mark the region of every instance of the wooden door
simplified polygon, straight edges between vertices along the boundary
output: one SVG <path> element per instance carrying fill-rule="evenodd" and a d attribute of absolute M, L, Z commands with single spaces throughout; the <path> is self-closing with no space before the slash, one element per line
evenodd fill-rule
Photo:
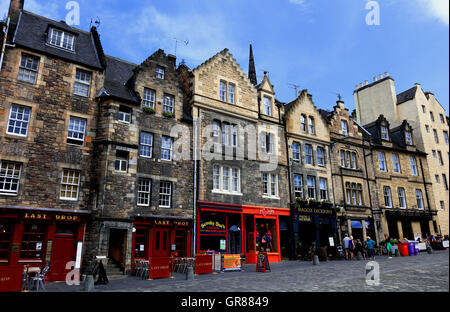
<path fill-rule="evenodd" d="M 169 257 L 170 249 L 170 233 L 169 228 L 155 228 L 153 231 L 153 244 L 152 257 Z"/>
<path fill-rule="evenodd" d="M 49 280 L 54 281 L 65 281 L 66 275 L 71 269 L 67 270 L 66 267 L 67 262 L 74 261 L 74 254 L 75 240 L 74 235 L 68 234 L 63 235 L 57 235 L 54 240 L 51 260 L 50 265 L 49 276 Z"/>

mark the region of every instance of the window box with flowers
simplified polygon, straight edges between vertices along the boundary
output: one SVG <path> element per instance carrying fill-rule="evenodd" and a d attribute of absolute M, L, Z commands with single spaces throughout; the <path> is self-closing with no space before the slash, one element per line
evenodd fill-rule
<path fill-rule="evenodd" d="M 322 200 L 322 208 L 329 209 L 331 209 L 333 207 L 333 203 L 332 202 L 328 200 L 324 200 L 323 202 Z"/>
<path fill-rule="evenodd" d="M 174 113 L 166 111 L 164 113 L 163 111 L 163 116 L 169 118 L 173 118 L 175 117 Z"/>
<path fill-rule="evenodd" d="M 156 110 L 154 108 L 150 107 L 143 107 L 143 111 L 146 113 L 151 114 L 155 114 Z"/>
<path fill-rule="evenodd" d="M 322 202 L 314 199 L 311 199 L 309 202 L 309 207 L 312 208 L 319 208 L 322 204 Z"/>
<path fill-rule="evenodd" d="M 297 208 L 307 208 L 308 206 L 308 200 L 305 198 L 297 198 L 296 205 Z"/>

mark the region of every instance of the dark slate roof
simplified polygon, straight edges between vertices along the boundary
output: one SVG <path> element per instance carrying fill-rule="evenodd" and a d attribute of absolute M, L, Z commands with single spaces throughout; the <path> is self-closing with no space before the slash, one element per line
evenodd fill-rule
<path fill-rule="evenodd" d="M 417 87 L 418 86 L 415 86 L 397 95 L 397 105 L 408 101 L 414 99 L 416 93 Z"/>
<path fill-rule="evenodd" d="M 138 100 L 135 94 L 126 86 L 127 82 L 131 79 L 134 74 L 133 70 L 139 65 L 130 63 L 107 55 L 105 56 L 106 62 L 106 68 L 104 88 L 101 92 L 100 97 L 105 96 L 110 96 L 133 102 L 137 102 Z"/>
<path fill-rule="evenodd" d="M 35 14 L 22 10 L 14 38 L 14 43 L 20 46 L 34 50 L 49 55 L 58 57 L 80 64 L 95 68 L 102 68 L 92 34 L 69 26 L 63 22 L 57 22 Z M 75 35 L 74 46 L 74 52 L 54 47 L 46 43 L 49 26 L 51 26 Z"/>
<path fill-rule="evenodd" d="M 319 113 L 320 113 L 324 120 L 329 121 L 333 113 L 333 112 L 328 110 L 322 109 L 318 109 Z"/>

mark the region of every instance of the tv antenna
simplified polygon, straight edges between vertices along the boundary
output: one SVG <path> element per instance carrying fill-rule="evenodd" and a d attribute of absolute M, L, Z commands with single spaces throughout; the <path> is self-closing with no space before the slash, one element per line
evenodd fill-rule
<path fill-rule="evenodd" d="M 93 24 L 94 24 L 96 28 L 99 28 L 101 23 L 100 21 L 100 17 L 99 19 L 98 15 L 96 19 L 92 19 L 91 17 L 90 24 L 90 28 L 91 28 Z"/>
<path fill-rule="evenodd" d="M 189 40 L 184 40 L 176 38 L 169 38 L 175 41 L 175 57 L 177 54 L 177 47 L 179 42 L 183 43 L 187 46 L 189 42 Z"/>
<path fill-rule="evenodd" d="M 290 88 L 291 88 L 295 90 L 295 97 L 299 96 L 298 95 L 298 91 L 300 87 L 300 85 L 288 83 L 289 86 L 290 84 Z"/>

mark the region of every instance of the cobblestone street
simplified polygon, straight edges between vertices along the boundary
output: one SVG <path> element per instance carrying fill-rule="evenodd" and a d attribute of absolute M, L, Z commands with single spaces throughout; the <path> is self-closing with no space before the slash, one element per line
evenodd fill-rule
<path fill-rule="evenodd" d="M 141 280 L 135 277 L 112 278 L 108 285 L 95 286 L 95 291 L 104 292 L 112 291 L 129 292 L 246 292 L 336 292 L 442 292 L 449 292 L 449 251 L 434 251 L 433 254 L 422 253 L 414 257 L 394 257 L 390 260 L 385 256 L 376 258 L 380 268 L 380 286 L 367 286 L 365 280 L 365 266 L 367 261 L 335 261 L 321 262 L 319 266 L 314 266 L 309 262 L 287 261 L 271 264 L 272 272 L 262 273 L 255 272 L 255 265 L 246 265 L 244 272 L 228 272 L 219 274 L 199 275 L 192 281 L 186 281 L 183 274 L 176 274 L 175 279 Z M 56 292 L 75 292 L 81 290 L 81 286 L 68 286 L 63 282 L 47 284 L 47 291 Z"/>

